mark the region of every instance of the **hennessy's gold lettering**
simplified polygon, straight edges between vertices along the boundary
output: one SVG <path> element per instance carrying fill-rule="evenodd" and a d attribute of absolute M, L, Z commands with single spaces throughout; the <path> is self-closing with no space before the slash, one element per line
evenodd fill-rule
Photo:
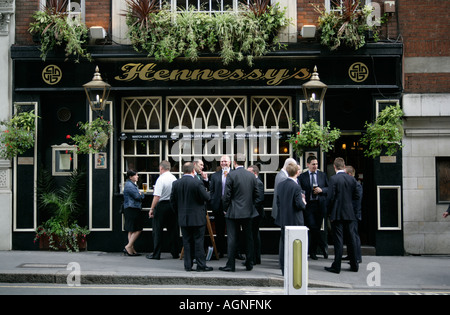
<path fill-rule="evenodd" d="M 146 81 L 213 81 L 211 80 L 223 81 L 234 80 L 232 81 L 249 80 L 255 81 L 260 80 L 266 80 L 266 84 L 270 86 L 275 86 L 280 84 L 289 79 L 304 80 L 308 79 L 311 75 L 307 69 L 305 68 L 291 70 L 287 69 L 270 69 L 266 70 L 258 69 L 254 69 L 250 72 L 240 69 L 236 69 L 232 70 L 224 69 L 213 70 L 209 69 L 197 69 L 193 70 L 185 69 L 178 69 L 170 70 L 166 69 L 156 70 L 156 63 L 141 64 L 143 63 L 129 63 L 121 67 L 123 73 L 114 78 L 118 81 L 130 82 L 138 78 L 139 80 Z"/>

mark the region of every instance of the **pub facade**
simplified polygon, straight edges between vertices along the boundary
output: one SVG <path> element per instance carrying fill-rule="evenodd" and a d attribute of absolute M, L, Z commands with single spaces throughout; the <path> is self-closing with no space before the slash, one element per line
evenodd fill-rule
<path fill-rule="evenodd" d="M 265 217 L 261 226 L 262 252 L 278 253 L 279 228 L 274 225 L 271 213 L 274 180 L 287 158 L 294 157 L 306 169 L 305 156 L 296 156 L 286 139 L 297 130 L 291 120 L 303 123 L 311 118 L 340 129 L 342 133 L 333 150 L 327 153 L 314 148 L 312 152 L 318 156 L 321 170 L 331 176 L 330 163 L 338 156 L 356 168 L 357 178 L 364 186 L 363 217 L 360 226 L 362 244 L 371 247 L 379 255 L 403 255 L 402 154 L 376 159 L 364 157 L 364 148 L 360 142 L 366 123 L 374 120 L 379 112 L 389 105 L 401 105 L 403 44 L 399 43 L 367 43 L 362 49 L 331 51 L 314 40 L 302 40 L 300 35 L 290 39 L 286 49 L 276 51 L 256 59 L 252 67 L 243 61 L 224 65 L 218 55 L 204 54 L 195 62 L 181 56 L 172 62 L 162 62 L 137 52 L 128 44 L 88 45 L 93 61 L 82 60 L 78 63 L 66 60 L 63 52 L 51 52 L 43 62 L 37 44 L 17 44 L 10 47 L 12 70 L 11 110 L 34 110 L 39 115 L 35 148 L 11 161 L 11 249 L 29 250 L 40 248 L 33 240 L 36 228 L 47 215 L 38 207 L 38 187 L 42 170 L 48 170 L 62 186 L 75 168 L 86 172 L 85 190 L 82 198 L 85 211 L 79 221 L 91 230 L 88 236 L 88 250 L 107 251 L 121 251 L 126 241 L 120 209 L 123 200 L 122 191 L 128 169 L 135 169 L 140 173 L 139 188 L 145 183 L 148 187 L 142 213 L 145 221 L 144 233 L 135 245 L 140 252 L 152 252 L 152 222 L 146 214 L 151 206 L 153 186 L 159 175 L 158 166 L 161 160 L 170 161 L 173 175 L 181 176 L 183 162 L 202 157 L 208 175 L 217 170 L 221 156 L 245 153 L 248 166 L 254 164 L 260 166 L 265 192 Z M 76 154 L 70 137 L 79 133 L 78 122 L 92 121 L 100 115 L 115 128 L 106 150 L 93 154 Z M 104 81 L 112 86 L 104 111 L 95 112 L 89 107 L 83 85 L 91 79 L 97 66 Z M 321 79 L 328 87 L 323 104 L 318 112 L 308 112 L 301 87 L 311 76 L 315 66 Z M 116 8 L 111 10 L 112 25 L 119 24 Z M 90 7 L 87 2 L 81 6 L 88 23 Z M 123 25 L 109 28 L 114 40 Z M 297 1 L 297 11 L 302 11 L 302 1 Z M 25 14 L 16 6 L 16 15 Z"/>

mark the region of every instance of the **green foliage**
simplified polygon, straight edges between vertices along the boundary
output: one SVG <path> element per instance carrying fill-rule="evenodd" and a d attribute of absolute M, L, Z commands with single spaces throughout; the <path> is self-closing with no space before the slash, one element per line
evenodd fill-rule
<path fill-rule="evenodd" d="M 110 121 L 104 120 L 103 117 L 98 117 L 93 121 L 84 123 L 80 122 L 76 125 L 84 132 L 84 134 L 76 135 L 72 137 L 68 134 L 66 138 L 69 139 L 71 138 L 78 147 L 77 153 L 81 154 L 85 154 L 96 153 L 103 149 L 107 146 L 109 139 L 113 131 L 113 127 Z"/>
<path fill-rule="evenodd" d="M 35 142 L 35 120 L 40 117 L 35 115 L 34 110 L 27 112 L 21 112 L 12 117 L 9 121 L 4 121 L 0 123 L 1 125 L 5 126 L 4 131 L 0 133 L 0 157 L 6 159 L 11 159 L 20 154 L 33 147 Z"/>
<path fill-rule="evenodd" d="M 80 57 L 84 57 L 90 60 L 92 59 L 86 48 L 83 46 L 86 44 L 88 37 L 88 30 L 85 24 L 81 23 L 78 17 L 72 18 L 65 13 L 57 12 L 54 10 L 46 10 L 42 11 L 36 11 L 32 16 L 35 22 L 30 23 L 29 32 L 40 36 L 41 48 L 41 57 L 44 62 L 49 51 L 53 50 L 57 47 L 64 47 L 66 57 L 66 61 L 71 56 L 75 56 L 75 62 L 79 62 Z"/>
<path fill-rule="evenodd" d="M 371 17 L 374 8 L 368 4 L 361 8 L 360 7 L 360 0 L 344 0 L 342 7 L 337 7 L 343 12 L 329 11 L 329 12 L 317 5 L 313 5 L 315 9 L 320 15 L 318 21 L 319 25 L 318 30 L 320 34 L 321 44 L 330 48 L 330 50 L 335 50 L 342 46 L 350 47 L 356 50 L 364 46 L 366 42 L 366 35 L 369 31 L 373 33 L 375 41 L 377 41 L 379 31 Z"/>
<path fill-rule="evenodd" d="M 365 156 L 374 158 L 380 156 L 384 150 L 386 155 L 390 156 L 394 154 L 404 146 L 401 143 L 403 136 L 403 122 L 402 118 L 404 114 L 399 105 L 394 106 L 390 106 L 381 111 L 374 123 L 366 123 L 365 127 L 367 128 L 366 134 L 362 138 L 360 143 L 369 147 L 364 152 Z"/>
<path fill-rule="evenodd" d="M 59 245 L 65 247 L 67 251 L 79 251 L 78 240 L 85 241 L 86 235 L 91 232 L 85 227 L 80 227 L 77 223 L 76 219 L 80 212 L 80 205 L 78 201 L 79 196 L 84 188 L 85 172 L 74 171 L 68 179 L 66 185 L 57 188 L 53 178 L 48 171 L 42 169 L 41 176 L 38 181 L 38 195 L 40 207 L 48 209 L 52 213 L 52 217 L 37 228 L 35 237 L 35 241 L 39 240 L 43 235 L 48 236 L 49 240 L 49 246 L 53 249 L 57 250 Z"/>
<path fill-rule="evenodd" d="M 335 128 L 331 130 L 330 126 L 330 122 L 327 122 L 327 126 L 320 126 L 313 118 L 307 122 L 299 126 L 295 120 L 292 120 L 292 124 L 300 129 L 296 134 L 291 135 L 287 142 L 291 144 L 293 149 L 299 156 L 304 153 L 305 149 L 310 148 L 320 147 L 322 151 L 327 152 L 332 149 L 333 149 L 335 141 L 340 137 L 341 133 L 339 129 Z"/>
<path fill-rule="evenodd" d="M 129 28 L 128 35 L 136 51 L 144 51 L 148 53 L 148 57 L 154 57 L 159 61 L 165 61 L 172 62 L 175 58 L 183 56 L 193 61 L 197 60 L 200 52 L 219 53 L 224 64 L 228 64 L 232 62 L 245 60 L 251 66 L 255 57 L 260 57 L 275 49 L 283 47 L 279 42 L 276 35 L 281 28 L 289 25 L 290 21 L 285 15 L 285 9 L 281 10 L 277 4 L 273 6 L 267 6 L 264 10 L 260 9 L 255 12 L 242 6 L 238 12 L 231 11 L 215 14 L 200 12 L 193 8 L 174 14 L 168 7 L 158 11 L 151 11 L 145 27 L 143 27 L 142 17 L 138 16 L 130 5 L 126 18 L 127 24 Z"/>

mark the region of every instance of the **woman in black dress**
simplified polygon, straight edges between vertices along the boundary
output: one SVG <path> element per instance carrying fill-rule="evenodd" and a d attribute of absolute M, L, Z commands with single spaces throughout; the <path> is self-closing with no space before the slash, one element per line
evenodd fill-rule
<path fill-rule="evenodd" d="M 136 171 L 128 170 L 127 173 L 127 180 L 125 184 L 123 193 L 124 197 L 124 211 L 125 223 L 124 228 L 128 233 L 128 243 L 123 250 L 124 255 L 131 256 L 139 256 L 134 248 L 134 243 L 141 233 L 143 229 L 143 217 L 141 216 L 142 202 L 145 196 L 139 190 L 136 183 L 137 183 L 139 176 Z"/>

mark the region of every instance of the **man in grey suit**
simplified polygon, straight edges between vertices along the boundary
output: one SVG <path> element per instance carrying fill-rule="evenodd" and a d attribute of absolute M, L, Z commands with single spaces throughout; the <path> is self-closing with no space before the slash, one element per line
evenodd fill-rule
<path fill-rule="evenodd" d="M 197 262 L 197 271 L 210 271 L 214 268 L 206 266 L 204 246 L 204 238 L 206 222 L 206 215 L 205 202 L 209 200 L 209 196 L 202 182 L 194 177 L 195 173 L 193 163 L 188 162 L 183 165 L 183 176 L 172 184 L 172 190 L 170 199 L 173 209 L 178 212 L 178 219 L 182 232 L 184 251 L 184 266 L 186 271 L 191 271 L 194 257 Z"/>
<path fill-rule="evenodd" d="M 289 159 L 286 159 L 283 167 L 277 175 L 276 174 L 274 185 L 274 190 L 272 206 L 272 216 L 275 220 L 277 218 L 278 210 L 278 208 L 275 197 L 277 193 L 277 188 L 279 183 L 280 183 L 289 177 L 286 171 L 286 168 L 288 164 L 293 163 L 297 165 L 297 164 L 296 160 L 292 158 L 287 158 Z"/>
<path fill-rule="evenodd" d="M 281 227 L 281 232 L 279 246 L 279 264 L 283 275 L 284 273 L 284 268 L 285 226 L 304 226 L 305 224 L 303 213 L 306 205 L 303 199 L 302 188 L 297 182 L 297 178 L 299 174 L 298 166 L 294 163 L 290 163 L 286 168 L 289 177 L 279 184 L 279 189 L 275 197 L 279 210 L 275 223 Z"/>
<path fill-rule="evenodd" d="M 327 200 L 327 205 L 331 223 L 334 245 L 335 257 L 331 267 L 325 267 L 325 270 L 335 273 L 340 273 L 343 250 L 343 240 L 344 230 L 348 233 L 350 245 L 348 249 L 350 261 L 351 271 L 358 272 L 359 266 L 356 256 L 356 247 L 357 241 L 355 235 L 355 231 L 354 224 L 357 224 L 357 219 L 353 204 L 353 200 L 358 200 L 360 197 L 358 192 L 355 178 L 345 173 L 345 161 L 341 158 L 336 158 L 334 162 L 334 167 L 337 174 L 330 178 Z"/>
<path fill-rule="evenodd" d="M 226 178 L 225 191 L 223 197 L 223 207 L 225 214 L 227 228 L 228 242 L 228 248 L 227 253 L 228 259 L 225 267 L 218 268 L 223 271 L 235 271 L 235 257 L 239 230 L 241 225 L 245 236 L 246 246 L 246 259 L 245 264 L 248 271 L 253 269 L 253 260 L 254 250 L 251 223 L 252 218 L 256 217 L 258 214 L 254 205 L 260 203 L 263 196 L 260 195 L 257 185 L 257 181 L 255 176 L 244 168 L 245 158 L 242 154 L 237 154 L 234 160 L 235 170 L 231 171 Z"/>

